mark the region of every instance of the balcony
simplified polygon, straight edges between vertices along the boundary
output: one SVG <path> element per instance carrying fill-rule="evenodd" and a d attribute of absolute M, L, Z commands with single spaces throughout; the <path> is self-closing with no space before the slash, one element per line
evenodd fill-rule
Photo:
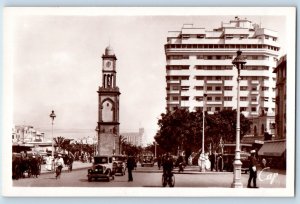
<path fill-rule="evenodd" d="M 221 80 L 207 80 L 206 83 L 209 84 L 221 84 L 224 82 Z"/>
<path fill-rule="evenodd" d="M 178 90 L 167 90 L 167 94 L 179 94 L 181 92 Z"/>
<path fill-rule="evenodd" d="M 180 80 L 167 80 L 168 85 L 170 83 L 175 84 L 179 84 L 180 82 Z"/>
<path fill-rule="evenodd" d="M 167 104 L 170 105 L 180 105 L 179 102 L 180 101 L 167 101 Z"/>
<path fill-rule="evenodd" d="M 257 101 L 250 101 L 250 104 L 253 105 L 258 105 L 260 103 Z"/>
<path fill-rule="evenodd" d="M 250 92 L 252 96 L 253 95 L 258 95 L 259 93 L 260 92 L 256 90 L 255 92 L 254 90 Z"/>
<path fill-rule="evenodd" d="M 224 86 L 235 86 L 237 82 L 232 80 L 224 80 Z"/>
<path fill-rule="evenodd" d="M 222 105 L 222 101 L 206 101 L 206 104 L 209 105 Z"/>
<path fill-rule="evenodd" d="M 219 95 L 217 94 L 222 94 L 222 91 L 212 91 L 208 90 L 205 92 L 209 95 L 217 95 L 215 94 Z"/>
<path fill-rule="evenodd" d="M 259 84 L 259 80 L 253 80 L 252 79 L 251 84 Z"/>

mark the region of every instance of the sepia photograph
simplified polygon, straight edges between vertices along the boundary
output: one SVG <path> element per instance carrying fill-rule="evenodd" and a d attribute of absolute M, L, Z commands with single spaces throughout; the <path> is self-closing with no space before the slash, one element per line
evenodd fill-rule
<path fill-rule="evenodd" d="M 144 197 L 149 196 L 168 197 L 243 197 L 248 196 L 289 197 L 294 196 L 295 177 L 295 63 L 296 8 L 292 7 L 147 7 L 73 7 L 26 7 L 5 7 L 4 12 L 4 67 L 3 71 L 4 107 L 3 144 L 1 148 L 3 157 L 3 196 L 83 196 L 116 197 L 123 196 Z"/>

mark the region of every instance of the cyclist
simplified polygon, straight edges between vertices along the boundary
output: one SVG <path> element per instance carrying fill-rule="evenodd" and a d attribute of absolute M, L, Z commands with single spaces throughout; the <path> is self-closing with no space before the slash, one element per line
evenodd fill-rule
<path fill-rule="evenodd" d="M 64 161 L 61 154 L 58 154 L 58 156 L 55 160 L 54 163 L 56 167 L 56 180 L 59 176 L 60 177 L 61 172 L 63 167 L 64 167 Z"/>

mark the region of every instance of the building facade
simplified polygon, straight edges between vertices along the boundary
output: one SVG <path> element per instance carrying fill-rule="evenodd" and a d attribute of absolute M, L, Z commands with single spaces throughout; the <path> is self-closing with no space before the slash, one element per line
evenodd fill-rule
<path fill-rule="evenodd" d="M 32 126 L 28 125 L 17 125 L 12 128 L 12 140 L 13 144 L 15 143 L 22 144 L 32 142 L 44 142 L 45 137 L 44 133 L 37 130 Z"/>
<path fill-rule="evenodd" d="M 109 155 L 117 153 L 120 153 L 119 146 L 119 99 L 120 93 L 116 83 L 116 61 L 117 59 L 112 48 L 109 45 L 105 50 L 105 54 L 102 55 L 102 85 L 98 91 L 98 121 L 96 129 L 98 136 L 98 154 L 103 155 Z"/>
<path fill-rule="evenodd" d="M 275 110 L 276 114 L 275 116 L 276 124 L 276 139 L 286 139 L 286 55 L 282 57 L 281 57 L 275 70 L 274 69 L 274 74 L 275 72 L 277 76 L 276 79 L 277 79 L 276 84 L 276 106 Z"/>
<path fill-rule="evenodd" d="M 137 132 L 128 132 L 122 133 L 120 134 L 124 137 L 125 141 L 133 145 L 138 146 L 143 146 L 144 129 L 145 128 L 139 128 L 139 131 Z"/>
<path fill-rule="evenodd" d="M 241 69 L 240 92 L 240 109 L 242 113 L 253 121 L 253 126 L 251 132 L 252 135 L 263 133 L 266 130 L 271 133 L 272 125 L 275 121 L 275 92 L 276 76 L 273 72 L 276 66 L 279 51 L 280 47 L 277 41 L 278 36 L 277 32 L 261 27 L 246 19 L 236 17 L 228 23 L 222 23 L 221 27 L 211 30 L 194 27 L 193 24 L 185 24 L 180 31 L 169 31 L 165 46 L 167 94 L 166 99 L 167 103 L 166 110 L 171 111 L 179 107 L 188 109 L 193 112 L 198 109 L 202 110 L 204 105 L 207 111 L 212 113 L 224 109 L 236 109 L 237 101 L 237 70 L 233 67 L 232 62 L 236 55 L 236 50 L 241 50 L 247 62 L 242 71 Z M 206 97 L 203 97 L 206 92 Z"/>

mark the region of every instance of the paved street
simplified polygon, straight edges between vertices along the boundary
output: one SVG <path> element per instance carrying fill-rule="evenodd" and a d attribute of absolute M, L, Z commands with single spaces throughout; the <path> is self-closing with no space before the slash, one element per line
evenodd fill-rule
<path fill-rule="evenodd" d="M 157 166 L 151 167 L 144 167 L 138 166 L 136 170 L 133 173 L 134 182 L 128 182 L 127 174 L 124 176 L 115 176 L 115 179 L 109 182 L 100 180 L 91 182 L 88 182 L 87 177 L 87 167 L 92 164 L 84 164 L 80 170 L 78 164 L 78 169 L 71 172 L 63 172 L 60 179 L 55 179 L 54 173 L 44 173 L 37 178 L 27 178 L 13 181 L 13 185 L 23 187 L 27 186 L 30 187 L 99 187 L 162 187 L 161 182 L 162 170 L 158 170 Z M 208 171 L 204 173 L 199 171 L 198 167 L 187 167 L 183 173 L 177 173 L 177 169 L 174 170 L 175 174 L 175 187 L 219 187 L 230 188 L 233 178 L 233 172 L 212 172 Z M 260 188 L 284 188 L 286 175 L 275 170 L 263 171 L 259 171 L 258 174 L 257 182 Z M 246 187 L 249 174 L 242 174 L 242 180 L 244 187 Z"/>

